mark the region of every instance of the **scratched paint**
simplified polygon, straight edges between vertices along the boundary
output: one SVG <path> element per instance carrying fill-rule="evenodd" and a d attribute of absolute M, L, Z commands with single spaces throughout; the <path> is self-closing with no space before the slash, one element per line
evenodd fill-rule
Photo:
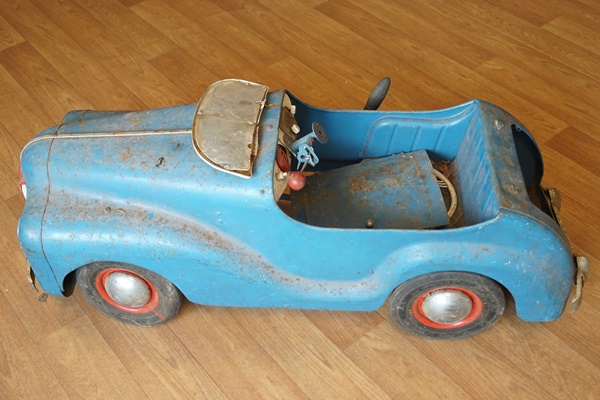
<path fill-rule="evenodd" d="M 553 320 L 561 314 L 572 285 L 573 273 L 570 244 L 554 219 L 531 203 L 519 168 L 510 126 L 518 120 L 490 104 L 475 101 L 447 110 L 420 113 L 319 110 L 291 97 L 297 108 L 296 117 L 303 133 L 316 119 L 324 125 L 330 138 L 328 145 L 315 144 L 322 172 L 360 162 L 366 154 L 371 159 L 409 151 L 427 151 L 431 160 L 450 160 L 465 217 L 454 229 L 347 228 L 318 226 L 289 217 L 278 207 L 273 194 L 273 173 L 283 92 L 270 93 L 259 126 L 258 148 L 252 178 L 244 179 L 218 171 L 199 159 L 190 140 L 194 104 L 140 112 L 76 112 L 65 116 L 65 124 L 47 129 L 22 152 L 22 168 L 29 194 L 19 227 L 22 246 L 45 291 L 60 296 L 64 277 L 77 268 L 96 261 L 121 261 L 153 270 L 174 283 L 190 301 L 209 305 L 372 310 L 380 307 L 394 288 L 409 278 L 435 271 L 470 271 L 485 275 L 504 285 L 514 296 L 519 317 L 529 320 Z M 357 180 L 347 190 L 361 192 L 368 188 Z M 335 192 L 319 201 L 336 203 Z M 423 179 L 424 171 L 416 171 L 415 180 Z M 378 179 L 393 179 L 382 174 Z"/>

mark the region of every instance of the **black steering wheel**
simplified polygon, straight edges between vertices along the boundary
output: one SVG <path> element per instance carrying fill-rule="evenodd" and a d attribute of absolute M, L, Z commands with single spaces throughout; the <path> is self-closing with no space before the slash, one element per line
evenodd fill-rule
<path fill-rule="evenodd" d="M 377 110 L 385 98 L 390 87 L 391 83 L 391 79 L 388 77 L 383 77 L 376 85 L 372 91 L 364 107 L 364 110 Z"/>

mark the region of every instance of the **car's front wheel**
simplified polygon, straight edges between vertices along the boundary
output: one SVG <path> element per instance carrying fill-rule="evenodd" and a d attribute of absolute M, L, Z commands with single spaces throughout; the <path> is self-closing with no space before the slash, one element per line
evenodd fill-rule
<path fill-rule="evenodd" d="M 502 316 L 505 306 L 505 298 L 501 287 L 491 279 L 477 274 L 462 272 L 437 272 L 416 277 L 403 283 L 397 287 L 391 295 L 390 306 L 391 315 L 395 323 L 401 328 L 417 336 L 434 339 L 456 339 L 469 337 L 484 331 L 493 325 Z"/>
<path fill-rule="evenodd" d="M 151 271 L 131 264 L 108 262 L 99 262 L 86 265 L 77 270 L 77 284 L 83 294 L 91 304 L 107 315 L 123 322 L 135 325 L 146 326 L 156 325 L 166 322 L 175 316 L 181 304 L 181 293 L 171 282 Z"/>

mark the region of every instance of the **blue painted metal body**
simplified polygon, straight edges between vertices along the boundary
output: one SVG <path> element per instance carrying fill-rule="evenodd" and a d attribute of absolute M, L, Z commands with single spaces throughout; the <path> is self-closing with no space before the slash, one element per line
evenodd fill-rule
<path fill-rule="evenodd" d="M 95 260 L 125 262 L 153 270 L 175 284 L 191 302 L 210 305 L 248 307 L 285 307 L 314 309 L 373 310 L 379 308 L 397 285 L 416 276 L 437 271 L 469 271 L 488 276 L 505 286 L 514 296 L 519 317 L 529 321 L 555 320 L 562 313 L 573 283 L 574 269 L 570 244 L 557 222 L 530 202 L 519 165 L 511 125 L 521 125 L 509 114 L 487 102 L 473 101 L 450 109 L 428 112 L 339 111 L 314 108 L 289 95 L 296 108 L 296 118 L 302 132 L 310 132 L 314 120 L 326 127 L 330 141 L 325 145 L 314 143 L 321 168 L 409 151 L 426 150 L 432 159 L 453 161 L 464 215 L 462 226 L 451 229 L 353 229 L 312 226 L 289 217 L 278 207 L 273 191 L 273 175 L 283 91 L 269 93 L 259 126 L 259 148 L 251 178 L 245 179 L 214 169 L 199 158 L 192 145 L 191 128 L 196 104 L 139 112 L 70 112 L 62 123 L 39 134 L 22 152 L 22 172 L 28 188 L 27 202 L 19 223 L 19 236 L 24 251 L 44 291 L 61 296 L 66 275 Z"/>

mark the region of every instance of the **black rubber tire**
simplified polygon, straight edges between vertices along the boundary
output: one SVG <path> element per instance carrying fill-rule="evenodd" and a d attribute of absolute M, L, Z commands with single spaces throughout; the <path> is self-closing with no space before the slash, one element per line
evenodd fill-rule
<path fill-rule="evenodd" d="M 486 277 L 477 274 L 464 272 L 437 272 L 416 277 L 399 285 L 392 293 L 390 301 L 390 312 L 393 320 L 402 329 L 416 336 L 432 339 L 446 340 L 466 338 L 482 332 L 491 327 L 503 314 L 505 306 L 505 297 L 502 288 L 494 281 Z M 442 329 L 428 325 L 418 320 L 413 311 L 416 307 L 417 302 L 429 292 L 442 288 L 458 288 L 477 297 L 480 301 L 481 307 L 480 312 L 470 318 L 476 318 L 469 323 L 465 317 L 465 324 L 455 327 L 446 327 Z M 431 325 L 437 324 L 431 320 Z M 427 317 L 419 317 L 423 319 Z"/>
<path fill-rule="evenodd" d="M 173 318 L 177 313 L 181 304 L 182 296 L 179 290 L 170 282 L 161 276 L 151 271 L 131 264 L 111 262 L 99 262 L 86 265 L 78 269 L 76 274 L 77 284 L 83 294 L 91 304 L 105 314 L 122 322 L 140 326 L 152 326 L 164 323 Z M 102 295 L 99 288 L 99 276 L 113 269 L 134 274 L 146 280 L 152 288 L 154 300 L 141 308 L 132 312 L 117 307 L 107 300 L 107 294 Z"/>

